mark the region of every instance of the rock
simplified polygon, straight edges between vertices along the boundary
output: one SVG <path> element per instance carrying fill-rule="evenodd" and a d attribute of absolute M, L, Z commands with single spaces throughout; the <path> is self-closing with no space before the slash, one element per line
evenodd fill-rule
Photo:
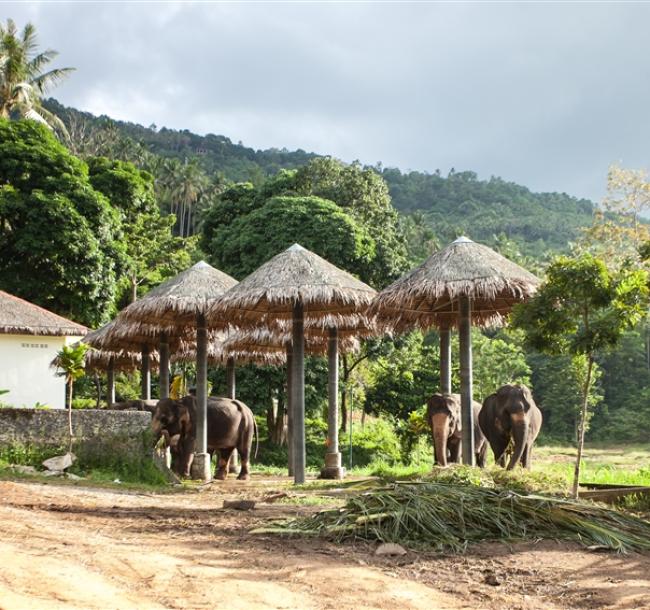
<path fill-rule="evenodd" d="M 500 586 L 502 583 L 500 579 L 493 573 L 489 573 L 485 576 L 484 581 L 485 583 L 492 586 Z"/>
<path fill-rule="evenodd" d="M 223 500 L 223 508 L 227 508 L 245 511 L 252 510 L 255 506 L 255 501 L 249 500 Z"/>
<path fill-rule="evenodd" d="M 23 474 L 37 474 L 37 470 L 32 466 L 16 465 L 12 465 L 12 469 L 18 473 Z"/>
<path fill-rule="evenodd" d="M 51 458 L 45 460 L 41 463 L 47 470 L 54 471 L 62 471 L 69 467 L 73 464 L 77 457 L 72 453 L 69 452 L 65 454 L 60 456 L 55 456 Z"/>
<path fill-rule="evenodd" d="M 61 476 L 65 474 L 66 473 L 62 470 L 46 470 L 41 473 L 43 476 L 48 477 Z"/>
<path fill-rule="evenodd" d="M 400 545 L 395 543 L 384 543 L 379 545 L 375 551 L 375 555 L 398 556 L 406 555 L 407 551 Z"/>
<path fill-rule="evenodd" d="M 72 480 L 81 480 L 83 477 L 76 475 L 72 473 L 65 473 L 66 478 Z"/>

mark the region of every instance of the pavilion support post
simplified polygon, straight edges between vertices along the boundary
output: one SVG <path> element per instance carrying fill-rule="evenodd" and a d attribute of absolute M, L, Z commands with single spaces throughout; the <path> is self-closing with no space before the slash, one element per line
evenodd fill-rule
<path fill-rule="evenodd" d="M 169 397 L 169 346 L 167 334 L 163 333 L 160 338 L 159 355 L 159 398 L 164 399 Z"/>
<path fill-rule="evenodd" d="M 293 387 L 292 379 L 293 377 L 293 350 L 291 342 L 289 342 L 286 347 L 286 360 L 287 382 L 287 442 L 288 464 L 288 475 L 292 477 L 294 473 L 293 460 L 293 454 L 294 450 L 293 443 L 293 430 L 294 422 L 292 401 Z"/>
<path fill-rule="evenodd" d="M 115 366 L 114 357 L 111 356 L 108 363 L 107 372 L 107 405 L 109 408 L 116 402 L 115 389 Z"/>
<path fill-rule="evenodd" d="M 234 357 L 228 357 L 226 364 L 227 397 L 234 400 L 236 397 L 236 378 L 235 361 Z M 233 473 L 238 472 L 239 466 L 239 458 L 237 450 L 235 448 L 231 454 L 229 465 L 229 472 Z"/>
<path fill-rule="evenodd" d="M 462 444 L 462 455 L 463 463 L 467 465 L 474 465 L 475 457 L 474 445 L 473 412 L 472 406 L 473 398 L 472 348 L 471 337 L 471 301 L 469 297 L 463 296 L 459 298 L 459 344 L 460 352 L 461 402 Z"/>
<path fill-rule="evenodd" d="M 143 345 L 141 353 L 141 400 L 151 400 L 151 389 L 150 366 L 150 351 L 149 347 Z"/>
<path fill-rule="evenodd" d="M 330 327 L 328 337 L 328 426 L 327 451 L 325 455 L 325 465 L 321 470 L 320 477 L 324 479 L 342 479 L 345 475 L 345 470 L 342 466 L 342 457 L 339 451 L 339 441 L 338 434 L 339 430 L 338 415 L 339 376 L 338 347 L 338 330 Z"/>
<path fill-rule="evenodd" d="M 231 399 L 235 399 L 236 395 L 236 382 L 235 361 L 234 357 L 228 357 L 226 365 L 227 392 L 227 396 Z"/>
<path fill-rule="evenodd" d="M 211 481 L 211 471 L 210 456 L 207 451 L 207 332 L 206 323 L 204 314 L 197 314 L 196 377 L 196 431 L 195 452 L 192 467 L 192 478 L 207 481 Z"/>
<path fill-rule="evenodd" d="M 441 328 L 439 332 L 440 344 L 440 392 L 443 394 L 450 394 L 452 389 L 451 378 L 451 332 L 449 327 Z"/>
<path fill-rule="evenodd" d="M 294 483 L 301 484 L 305 482 L 305 464 L 306 460 L 305 437 L 305 404 L 304 371 L 304 312 L 302 303 L 296 302 L 293 308 L 292 332 L 293 354 L 292 369 L 293 373 L 292 386 L 292 397 L 294 449 L 293 459 L 294 469 Z"/>

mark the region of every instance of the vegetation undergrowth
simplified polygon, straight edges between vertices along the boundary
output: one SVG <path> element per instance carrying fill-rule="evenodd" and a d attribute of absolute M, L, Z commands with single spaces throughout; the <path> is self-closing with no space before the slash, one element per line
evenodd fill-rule
<path fill-rule="evenodd" d="M 83 478 L 83 483 L 115 484 L 139 487 L 160 488 L 169 486 L 164 474 L 156 466 L 151 458 L 143 454 L 131 453 L 119 453 L 95 452 L 78 445 L 72 448 L 78 459 L 66 471 Z M 42 462 L 46 459 L 66 453 L 67 447 L 43 447 L 24 445 L 8 445 L 0 448 L 0 475 L 7 477 L 30 478 L 43 476 L 38 470 L 42 468 Z M 31 466 L 38 469 L 34 475 L 19 474 L 11 467 L 14 465 Z"/>

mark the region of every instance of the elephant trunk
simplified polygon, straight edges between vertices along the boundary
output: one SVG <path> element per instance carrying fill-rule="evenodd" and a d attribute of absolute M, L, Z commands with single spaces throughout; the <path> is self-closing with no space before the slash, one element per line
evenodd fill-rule
<path fill-rule="evenodd" d="M 528 419 L 524 411 L 520 411 L 511 414 L 511 425 L 512 435 L 514 442 L 514 450 L 506 470 L 512 470 L 520 461 L 527 443 L 528 438 L 529 426 Z"/>
<path fill-rule="evenodd" d="M 449 424 L 450 418 L 448 414 L 442 412 L 433 414 L 430 421 L 435 453 L 435 464 L 442 466 L 447 466 L 447 442 L 449 434 Z"/>

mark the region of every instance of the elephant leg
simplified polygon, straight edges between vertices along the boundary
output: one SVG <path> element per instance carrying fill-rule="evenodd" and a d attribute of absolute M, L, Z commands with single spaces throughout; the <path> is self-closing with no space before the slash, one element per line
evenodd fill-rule
<path fill-rule="evenodd" d="M 486 463 L 487 451 L 488 447 L 487 446 L 487 442 L 483 442 L 480 449 L 476 454 L 476 465 L 481 468 L 485 468 Z"/>
<path fill-rule="evenodd" d="M 499 437 L 495 437 L 490 439 L 490 445 L 492 449 L 494 455 L 495 461 L 499 466 L 504 467 L 506 466 L 506 457 L 505 452 L 507 448 L 508 444 L 508 438 Z"/>
<path fill-rule="evenodd" d="M 219 457 L 215 473 L 215 479 L 221 480 L 225 480 L 227 478 L 228 470 L 229 463 L 232 452 L 234 448 L 219 449 Z"/>
<path fill-rule="evenodd" d="M 524 449 L 521 462 L 523 468 L 530 470 L 532 463 L 532 444 L 528 443 Z"/>
<path fill-rule="evenodd" d="M 242 447 L 238 447 L 238 451 L 240 455 L 240 459 L 241 465 L 240 472 L 238 476 L 238 480 L 248 480 L 250 477 L 250 469 L 249 471 L 250 463 L 250 446 L 244 446 Z"/>
<path fill-rule="evenodd" d="M 461 443 L 460 439 L 451 438 L 448 440 L 449 460 L 452 463 L 461 463 Z"/>

